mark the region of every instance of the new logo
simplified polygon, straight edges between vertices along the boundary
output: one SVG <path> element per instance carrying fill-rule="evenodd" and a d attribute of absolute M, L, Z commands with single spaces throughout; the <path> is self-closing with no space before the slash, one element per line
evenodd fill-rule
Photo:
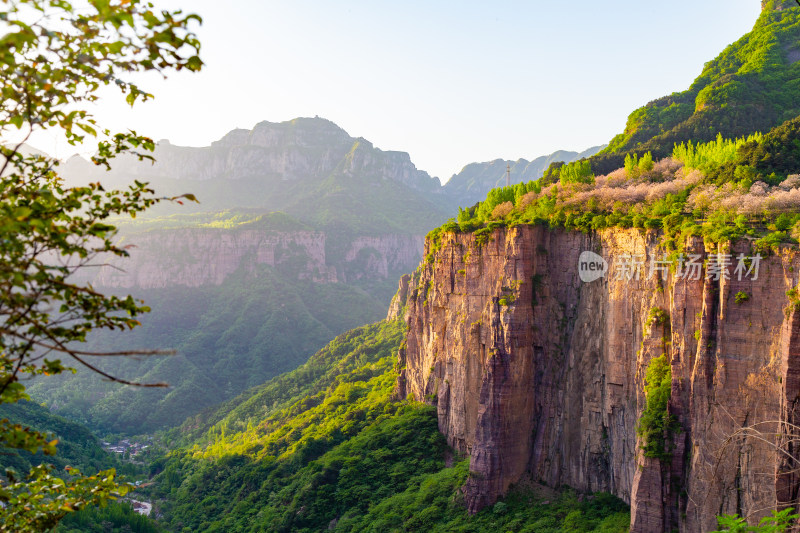
<path fill-rule="evenodd" d="M 589 283 L 601 278 L 608 272 L 609 266 L 606 260 L 598 254 L 588 251 L 584 251 L 579 258 L 578 270 L 580 279 L 585 283 Z"/>

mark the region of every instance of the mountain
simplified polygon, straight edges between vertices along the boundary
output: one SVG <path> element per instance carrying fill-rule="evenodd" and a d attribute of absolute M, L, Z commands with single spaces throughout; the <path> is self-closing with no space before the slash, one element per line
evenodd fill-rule
<path fill-rule="evenodd" d="M 466 507 L 475 513 L 490 507 L 517 484 L 533 480 L 549 486 L 569 486 L 584 492 L 607 491 L 630 503 L 632 533 L 713 531 L 720 515 L 738 515 L 751 525 L 770 523 L 770 513 L 800 505 L 799 455 L 796 446 L 800 384 L 796 378 L 800 323 L 797 273 L 800 269 L 800 109 L 794 91 L 798 65 L 791 55 L 800 37 L 800 9 L 795 2 L 767 2 L 754 30 L 709 64 L 691 90 L 698 108 L 672 123 L 660 114 L 660 101 L 634 113 L 625 134 L 591 160 L 554 168 L 542 182 L 492 190 L 484 201 L 428 235 L 425 261 L 409 280 L 403 313 L 408 330 L 400 356 L 397 395 L 436 406 L 439 428 L 457 453 L 470 456 L 470 477 L 462 487 Z M 671 112 L 682 113 L 678 94 Z"/>
<path fill-rule="evenodd" d="M 62 166 L 61 171 L 68 184 L 77 184 L 100 179 L 109 186 L 118 186 L 136 179 L 150 182 L 159 194 L 170 196 L 191 192 L 199 199 L 200 204 L 185 205 L 179 213 L 215 212 L 231 209 L 257 209 L 263 212 L 280 211 L 319 229 L 375 234 L 390 233 L 423 234 L 446 217 L 446 209 L 437 202 L 438 180 L 415 168 L 407 153 L 381 151 L 363 138 L 353 138 L 332 122 L 319 118 L 299 118 L 283 123 L 260 122 L 251 130 L 233 130 L 207 148 L 176 147 L 167 141 L 158 142 L 153 155 L 156 163 L 142 162 L 130 154 L 116 160 L 111 171 L 89 165 L 80 158 L 73 157 Z M 172 214 L 177 211 L 173 208 L 159 206 L 150 215 Z"/>
<path fill-rule="evenodd" d="M 796 2 L 771 0 L 762 2 L 762 13 L 751 32 L 729 46 L 717 57 L 705 65 L 703 70 L 687 90 L 657 99 L 631 113 L 624 132 L 616 136 L 593 162 L 593 167 L 597 173 L 606 173 L 622 165 L 618 155 L 633 151 L 640 153 L 651 151 L 660 158 L 669 154 L 674 144 L 691 139 L 695 141 L 711 141 L 720 133 L 727 137 L 745 136 L 758 131 L 764 133 L 776 126 L 800 114 L 800 25 L 797 15 L 798 7 Z"/>
<path fill-rule="evenodd" d="M 97 364 L 109 373 L 146 382 L 168 382 L 168 389 L 139 389 L 114 385 L 89 372 L 38 380 L 29 387 L 31 394 L 57 412 L 102 431 L 135 434 L 173 426 L 198 411 L 224 401 L 272 377 L 296 367 L 337 334 L 384 315 L 396 279 L 420 260 L 420 239 L 410 235 L 364 236 L 343 244 L 324 233 L 311 230 L 283 215 L 245 217 L 231 215 L 214 217 L 207 225 L 176 219 L 187 225 L 165 228 L 160 220 L 145 222 L 143 228 L 123 228 L 123 242 L 136 244 L 130 259 L 110 263 L 93 272 L 92 285 L 108 293 L 124 295 L 131 293 L 144 300 L 153 311 L 141 318 L 142 326 L 130 332 L 95 333 L 89 340 L 87 348 L 102 351 L 125 349 L 175 349 L 174 356 L 138 358 L 98 358 Z"/>
<path fill-rule="evenodd" d="M 773 102 L 772 77 L 790 81 L 795 63 L 769 61 L 800 13 L 789 3 L 767 2 L 754 32 L 730 48 L 737 61 L 747 58 L 765 89 L 764 119 L 752 113 L 757 100 L 720 90 L 729 79 L 744 84 L 751 71 L 742 66 L 728 72 L 722 59 L 707 66 L 708 80 L 693 98 L 712 98 L 689 114 L 678 104 L 662 118 L 658 104 L 640 114 L 657 117 L 655 128 L 638 121 L 603 154 L 561 168 L 549 183 L 528 183 L 490 191 L 485 201 L 427 235 L 425 258 L 411 276 L 404 277 L 387 321 L 355 329 L 336 338 L 299 368 L 237 394 L 231 386 L 225 403 L 193 415 L 165 437 L 174 449 L 152 465 L 157 472 L 151 491 L 168 530 L 295 531 L 627 531 L 713 531 L 719 514 L 740 514 L 755 523 L 774 509 L 795 504 L 800 488 L 796 450 L 800 313 L 798 292 L 800 209 L 795 101 Z M 215 272 L 228 272 L 219 286 L 241 278 L 244 292 L 252 281 L 281 272 L 285 236 L 254 242 L 247 227 L 265 214 L 237 215 L 218 224 L 244 254 L 210 273 L 195 266 L 197 256 L 136 279 L 216 280 Z M 272 223 L 308 235 L 287 248 L 304 258 L 288 260 L 285 270 L 301 282 L 331 273 L 309 258 L 313 234 L 334 227 L 296 213 Z M 239 362 L 219 351 L 201 368 L 187 398 L 199 406 L 210 389 L 241 373 Z M 236 354 L 246 349 L 252 328 L 261 323 L 260 295 L 230 332 L 207 331 L 208 338 Z M 487 163 L 452 185 L 463 193 L 498 169 Z M 750 133 L 759 120 L 766 134 L 695 144 L 706 139 Z M 673 262 L 689 257 L 696 266 L 697 277 L 687 277 Z M 232 299 L 201 317 L 207 323 L 231 307 Z M 654 151 L 657 157 L 630 158 L 623 166 L 625 152 Z M 206 311 L 203 301 L 181 304 L 198 315 Z M 600 176 L 597 164 L 608 164 L 612 173 Z M 353 184 L 337 173 L 331 183 Z M 648 277 L 645 265 L 661 266 Z M 181 240 L 163 246 L 175 251 Z M 256 267 L 240 258 L 254 256 Z M 133 400 L 119 397 L 118 408 Z M 670 113 L 687 114 L 673 122 Z"/>
<path fill-rule="evenodd" d="M 122 360 L 100 360 L 99 365 L 110 373 L 149 382 L 168 382 L 171 388 L 143 390 L 116 387 L 87 372 L 70 379 L 38 380 L 29 390 L 56 411 L 100 430 L 133 434 L 174 426 L 198 411 L 234 397 L 242 391 L 297 366 L 337 334 L 384 315 L 398 277 L 414 268 L 421 258 L 424 234 L 447 218 L 438 181 L 415 168 L 407 154 L 377 150 L 366 140 L 353 138 L 329 120 L 296 119 L 278 124 L 262 122 L 250 131 L 234 130 L 207 148 L 176 147 L 163 140 L 156 148 L 154 165 L 125 155 L 109 173 L 75 156 L 62 165 L 63 175 L 71 186 L 101 179 L 106 187 L 121 187 L 135 179 L 149 181 L 159 195 L 170 196 L 192 191 L 202 203 L 182 206 L 164 205 L 136 220 L 117 220 L 121 241 L 129 250 L 130 258 L 101 260 L 99 268 L 79 273 L 82 280 L 105 292 L 123 295 L 130 293 L 145 300 L 153 311 L 131 335 L 97 334 L 88 340 L 91 349 L 175 349 L 175 356 Z"/>
<path fill-rule="evenodd" d="M 249 391 L 217 409 L 192 418 L 170 434 L 181 446 L 159 462 L 163 469 L 155 478 L 151 495 L 164 518 L 159 522 L 171 531 L 263 531 L 286 532 L 337 531 L 341 532 L 388 531 L 545 531 L 549 526 L 555 530 L 624 532 L 630 519 L 625 504 L 604 493 L 582 501 L 569 491 L 560 494 L 544 487 L 523 487 L 494 508 L 471 518 L 463 506 L 459 487 L 469 475 L 466 462 L 452 456 L 437 428 L 435 408 L 394 398 L 395 367 L 405 328 L 400 320 L 392 320 L 358 328 L 340 336 L 297 369 Z"/>
<path fill-rule="evenodd" d="M 407 153 L 379 150 L 364 138 L 353 138 L 331 121 L 318 117 L 296 119 L 281 123 L 261 122 L 251 130 L 235 129 L 207 147 L 198 148 L 176 146 L 165 140 L 158 142 L 153 155 L 155 162 L 142 162 L 130 155 L 117 158 L 110 173 L 75 155 L 61 166 L 61 172 L 70 186 L 100 180 L 111 186 L 119 186 L 136 179 L 150 182 L 161 195 L 172 196 L 191 191 L 202 203 L 185 206 L 178 211 L 182 214 L 234 210 L 280 211 L 317 229 L 367 233 L 408 233 L 423 234 L 443 221 L 455 207 L 471 205 L 480 200 L 505 177 L 506 165 L 512 165 L 512 183 L 538 179 L 553 161 L 569 162 L 593 155 L 603 147 L 593 147 L 581 153 L 561 151 L 529 161 L 522 159 L 515 161 L 496 160 L 491 162 L 469 164 L 442 187 L 437 179 L 416 168 Z M 173 214 L 176 210 L 159 206 L 152 210 L 154 215 Z"/>
<path fill-rule="evenodd" d="M 490 162 L 478 163 L 472 163 L 466 166 L 458 173 L 453 175 L 443 186 L 443 193 L 459 206 L 470 206 L 486 197 L 488 191 L 499 186 L 505 185 L 506 181 L 507 170 L 510 166 L 510 180 L 512 185 L 541 178 L 544 172 L 552 163 L 559 162 L 567 163 L 592 156 L 605 147 L 597 146 L 588 149 L 581 153 L 559 150 L 547 156 L 541 156 L 530 161 L 523 159 L 512 161 L 498 159 Z"/>
<path fill-rule="evenodd" d="M 440 429 L 456 452 L 470 457 L 470 471 L 476 473 L 464 486 L 466 505 L 474 511 L 490 505 L 513 484 L 528 476 L 549 486 L 566 485 L 582 491 L 607 491 L 632 504 L 632 531 L 711 531 L 720 513 L 762 516 L 788 498 L 788 491 L 797 486 L 790 460 L 785 466 L 775 443 L 760 440 L 758 432 L 732 439 L 742 427 L 761 424 L 766 432 L 771 420 L 795 420 L 785 406 L 800 394 L 792 375 L 797 352 L 798 308 L 792 292 L 800 266 L 797 245 L 762 260 L 757 278 L 718 280 L 703 273 L 697 281 L 680 280 L 673 275 L 625 279 L 613 276 L 623 258 L 640 255 L 643 264 L 665 256 L 665 246 L 653 234 L 634 229 L 608 229 L 592 235 L 538 226 L 519 226 L 512 229 L 495 229 L 484 244 L 475 234 L 446 234 L 437 250 L 429 241 L 432 257 L 409 286 L 406 347 L 401 352 L 398 397 L 410 396 L 436 407 Z M 668 411 L 678 429 L 673 432 L 658 431 L 666 456 L 646 453 L 642 433 L 653 364 L 663 357 L 671 371 Z M 609 265 L 609 275 L 602 280 L 583 284 L 578 276 L 579 256 L 584 250 L 595 250 Z M 685 250 L 709 259 L 701 238 L 694 237 Z M 730 253 L 756 256 L 751 243 L 739 240 Z M 766 480 L 761 472 L 776 472 Z"/>
<path fill-rule="evenodd" d="M 421 259 L 425 233 L 445 220 L 458 202 L 433 178 L 415 167 L 406 153 L 381 151 L 365 140 L 353 138 L 332 122 L 318 118 L 301 118 L 281 123 L 261 122 L 251 130 L 234 130 L 206 148 L 179 147 L 162 140 L 155 148 L 155 164 L 125 155 L 108 172 L 75 156 L 60 166 L 67 183 L 74 185 L 102 179 L 106 187 L 123 186 L 135 179 L 149 181 L 160 196 L 193 192 L 202 204 L 164 205 L 134 220 L 114 220 L 131 257 L 98 261 L 100 267 L 80 273 L 81 280 L 104 292 L 141 297 L 153 311 L 142 319 L 142 327 L 123 336 L 101 333 L 89 338 L 89 347 L 105 352 L 121 348 L 175 349 L 175 356 L 131 360 L 111 359 L 97 361 L 107 373 L 146 382 L 168 382 L 171 388 L 143 390 L 117 387 L 85 372 L 76 377 L 39 380 L 29 390 L 55 411 L 104 432 L 143 433 L 171 427 L 199 411 L 233 398 L 244 390 L 296 367 L 337 334 L 383 316 L 399 277 L 415 268 Z M 470 195 L 492 187 L 488 182 L 470 187 Z"/>

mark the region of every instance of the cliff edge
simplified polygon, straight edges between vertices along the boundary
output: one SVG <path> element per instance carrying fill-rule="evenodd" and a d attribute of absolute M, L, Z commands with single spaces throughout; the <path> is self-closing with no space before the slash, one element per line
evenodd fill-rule
<path fill-rule="evenodd" d="M 794 289 L 800 273 L 800 255 L 794 246 L 760 257 L 745 239 L 729 249 L 706 247 L 700 238 L 690 238 L 683 253 L 693 263 L 680 265 L 661 247 L 658 232 L 611 228 L 592 234 L 550 229 L 542 225 L 495 229 L 488 237 L 446 232 L 437 250 L 430 241 L 425 245 L 433 260 L 422 264 L 410 282 L 406 304 L 407 343 L 400 353 L 398 392 L 437 405 L 439 427 L 456 451 L 469 456 L 471 473 L 464 490 L 471 512 L 491 504 L 513 484 L 526 476 L 555 488 L 564 484 L 583 491 L 608 491 L 631 503 L 632 532 L 707 531 L 715 528 L 717 515 L 737 513 L 756 521 L 770 509 L 796 503 L 799 484 L 793 439 L 800 388 L 800 324 Z M 641 415 L 657 403 L 648 372 L 656 360 L 668 361 L 667 403 L 656 442 L 647 443 Z M 586 283 L 579 278 L 579 259 L 587 269 L 584 252 L 598 254 L 597 268 L 607 261 L 607 275 Z"/>

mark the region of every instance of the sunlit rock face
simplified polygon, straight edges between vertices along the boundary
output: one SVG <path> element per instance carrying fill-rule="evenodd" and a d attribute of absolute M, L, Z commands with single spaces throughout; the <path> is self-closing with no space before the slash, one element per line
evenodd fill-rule
<path fill-rule="evenodd" d="M 553 487 L 565 485 L 584 491 L 608 491 L 631 503 L 633 532 L 711 531 L 720 513 L 738 513 L 756 520 L 772 509 L 796 498 L 800 483 L 793 463 L 780 458 L 790 446 L 775 435 L 791 433 L 786 423 L 797 423 L 796 405 L 800 396 L 800 321 L 788 291 L 798 283 L 800 260 L 796 248 L 788 248 L 759 262 L 758 277 L 735 274 L 738 255 L 755 256 L 748 241 L 739 242 L 730 250 L 707 250 L 699 239 L 687 241 L 685 253 L 701 255 L 701 271 L 695 280 L 666 268 L 649 276 L 649 261 L 665 257 L 656 233 L 611 228 L 594 235 L 537 227 L 522 226 L 496 230 L 484 244 L 470 234 L 445 234 L 430 263 L 424 263 L 410 282 L 406 303 L 407 341 L 400 353 L 398 396 L 409 395 L 437 405 L 440 429 L 453 447 L 470 458 L 471 474 L 464 491 L 471 512 L 491 504 L 514 483 L 527 476 Z M 673 379 L 668 409 L 681 428 L 665 438 L 669 459 L 644 457 L 637 428 L 645 404 L 645 373 L 652 359 L 666 355 Z M 579 277 L 579 257 L 587 250 L 606 258 L 610 268 L 606 276 L 586 284 Z M 711 252 L 729 254 L 734 258 L 726 275 L 706 277 Z M 617 275 L 629 256 L 642 260 L 637 276 Z M 741 435 L 739 429 L 756 424 L 763 435 Z M 664 312 L 664 321 L 651 319 L 656 309 Z"/>

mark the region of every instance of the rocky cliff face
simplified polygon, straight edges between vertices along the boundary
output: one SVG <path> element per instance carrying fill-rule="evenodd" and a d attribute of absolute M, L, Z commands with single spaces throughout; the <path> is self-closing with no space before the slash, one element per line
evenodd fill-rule
<path fill-rule="evenodd" d="M 445 235 L 432 263 L 422 265 L 412 280 L 407 301 L 407 345 L 401 352 L 398 394 L 436 403 L 440 428 L 454 448 L 470 457 L 472 473 L 464 490 L 472 512 L 492 503 L 514 483 L 526 476 L 551 486 L 567 485 L 583 491 L 609 491 L 631 503 L 633 532 L 710 531 L 718 514 L 737 513 L 755 520 L 771 509 L 795 501 L 798 488 L 797 463 L 789 459 L 798 446 L 792 439 L 800 390 L 800 318 L 787 292 L 798 283 L 800 256 L 795 248 L 761 260 L 758 277 L 735 274 L 738 254 L 753 255 L 746 240 L 723 252 L 734 255 L 728 278 L 706 279 L 707 261 L 696 281 L 664 268 L 648 278 L 650 259 L 664 259 L 656 235 L 632 230 L 608 230 L 594 235 L 523 226 L 495 232 L 487 243 L 479 245 L 473 235 Z M 668 411 L 676 422 L 676 430 L 664 434 L 668 458 L 645 457 L 637 429 L 645 404 L 645 372 L 653 359 L 665 354 L 670 364 L 672 384 Z M 578 259 L 583 251 L 595 251 L 609 262 L 608 276 L 585 284 L 578 276 Z M 688 242 L 686 252 L 709 258 L 702 241 Z M 643 261 L 636 274 L 623 266 L 633 264 L 633 258 Z"/>
<path fill-rule="evenodd" d="M 391 275 L 410 270 L 420 261 L 424 237 L 409 235 L 389 235 L 355 238 L 344 247 L 344 254 L 338 253 L 339 259 L 332 258 L 328 252 L 327 234 L 316 231 L 292 231 L 288 232 L 205 228 L 187 228 L 185 229 L 157 230 L 126 236 L 122 243 L 129 246 L 130 258 L 113 261 L 100 269 L 92 283 L 101 287 L 130 289 L 135 288 L 149 289 L 177 286 L 194 287 L 222 284 L 229 276 L 239 273 L 250 276 L 260 264 L 284 270 L 291 278 L 324 283 L 387 279 Z"/>

